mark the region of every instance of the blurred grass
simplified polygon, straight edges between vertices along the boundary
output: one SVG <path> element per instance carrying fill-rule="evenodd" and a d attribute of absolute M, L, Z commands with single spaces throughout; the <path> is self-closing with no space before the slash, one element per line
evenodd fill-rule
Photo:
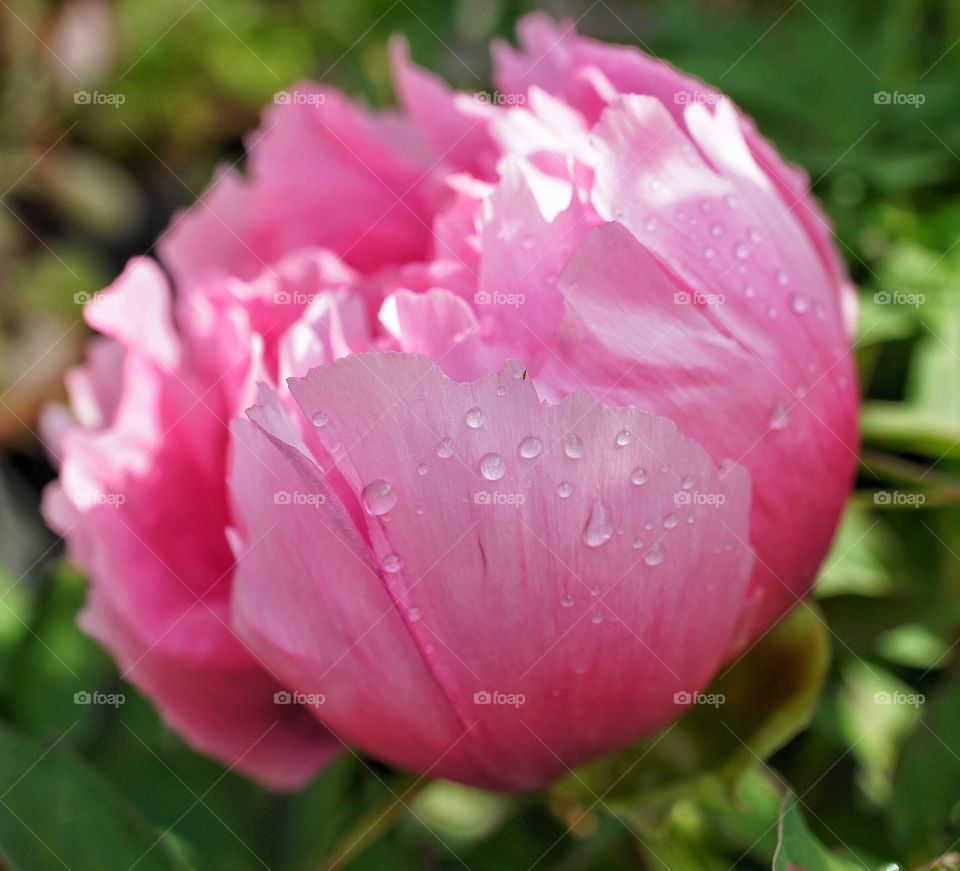
<path fill-rule="evenodd" d="M 577 19 L 583 33 L 640 45 L 727 90 L 789 158 L 804 166 L 836 227 L 839 246 L 860 289 L 863 314 L 856 349 L 864 396 L 864 450 L 859 486 L 818 586 L 819 605 L 833 638 L 833 662 L 813 725 L 740 783 L 735 800 L 709 789 L 678 805 L 665 823 L 669 838 L 659 847 L 638 842 L 639 834 L 602 803 L 580 806 L 554 798 L 502 799 L 443 784 L 430 784 L 377 842 L 348 863 L 348 868 L 600 868 L 769 869 L 775 847 L 778 792 L 789 782 L 816 837 L 865 869 L 890 859 L 915 868 L 954 848 L 960 827 L 960 371 L 960 7 L 956 0 L 647 0 L 532 4 L 515 0 L 329 0 L 325 3 L 259 0 L 8 1 L 3 8 L 0 155 L 0 689 L 1 720 L 27 737 L 68 749 L 97 769 L 143 822 L 190 844 L 198 868 L 314 868 L 375 809 L 390 806 L 399 775 L 347 755 L 300 797 L 277 799 L 188 752 L 73 623 L 83 595 L 81 581 L 51 561 L 53 540 L 36 515 L 39 488 L 50 475 L 34 433 L 37 407 L 58 392 L 62 371 L 79 353 L 84 333 L 74 295 L 102 287 L 130 255 L 146 251 L 175 208 L 194 200 L 218 162 L 242 158 L 241 139 L 275 91 L 302 77 L 321 78 L 377 105 L 391 102 L 384 41 L 392 31 L 407 34 L 415 58 L 461 88 L 488 83 L 487 41 L 511 34 L 516 17 L 536 6 Z M 117 711 L 72 705 L 73 692 L 93 687 L 129 695 Z M 121 106 L 77 104 L 73 95 L 79 90 L 124 95 Z M 922 106 L 875 103 L 879 91 L 923 95 Z M 923 503 L 877 503 L 877 492 L 923 494 Z M 878 704 L 878 695 L 909 699 L 917 703 Z"/>

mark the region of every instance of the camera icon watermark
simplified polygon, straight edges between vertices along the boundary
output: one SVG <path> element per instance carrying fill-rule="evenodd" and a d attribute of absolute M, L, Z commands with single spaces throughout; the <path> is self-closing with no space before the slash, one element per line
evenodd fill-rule
<path fill-rule="evenodd" d="M 881 705 L 901 705 L 918 708 L 925 703 L 926 699 L 924 694 L 920 693 L 906 693 L 899 691 L 887 692 L 889 691 L 881 691 L 874 694 L 873 698 L 874 704 Z"/>
<path fill-rule="evenodd" d="M 296 691 L 281 690 L 274 693 L 273 700 L 275 705 L 299 705 L 313 707 L 318 707 L 324 705 L 327 697 L 321 693 L 304 693 Z"/>
<path fill-rule="evenodd" d="M 883 91 L 876 91 L 873 96 L 873 102 L 877 105 L 904 105 L 918 108 L 926 102 L 926 96 L 922 93 L 917 92 Z"/>
<path fill-rule="evenodd" d="M 873 496 L 874 504 L 878 506 L 897 507 L 909 507 L 914 508 L 923 506 L 926 501 L 926 495 L 922 493 L 897 491 L 880 490 L 875 492 Z"/>
<path fill-rule="evenodd" d="M 498 691 L 489 691 L 483 690 L 474 693 L 473 700 L 475 705 L 492 706 L 506 706 L 518 708 L 525 703 L 525 695 L 521 693 L 506 693 Z"/>
<path fill-rule="evenodd" d="M 324 494 L 296 491 L 275 491 L 273 495 L 273 501 L 274 505 L 319 507 L 325 503 L 325 498 Z"/>
<path fill-rule="evenodd" d="M 675 305 L 697 305 L 716 306 L 725 304 L 725 294 L 706 294 L 698 292 L 679 291 L 674 294 L 673 300 Z"/>
<path fill-rule="evenodd" d="M 96 506 L 119 507 L 125 504 L 126 500 L 126 495 L 121 493 L 85 492 L 74 495 L 74 504 L 85 507 Z"/>
<path fill-rule="evenodd" d="M 75 705 L 93 706 L 94 705 L 118 708 L 126 702 L 126 696 L 122 693 L 105 693 L 95 690 L 92 691 L 82 690 L 75 693 L 73 697 L 73 701 Z"/>
<path fill-rule="evenodd" d="M 707 506 L 718 508 L 726 503 L 726 495 L 722 493 L 706 493 L 698 491 L 681 490 L 674 493 L 674 504 L 678 506 Z"/>
<path fill-rule="evenodd" d="M 518 308 L 526 303 L 526 296 L 521 293 L 509 293 L 481 291 L 474 294 L 474 303 L 477 305 L 500 305 Z"/>
<path fill-rule="evenodd" d="M 473 94 L 473 99 L 478 102 L 501 106 L 518 106 L 526 103 L 526 95 L 518 93 L 504 93 L 497 91 L 488 92 L 482 91 L 478 91 Z"/>
<path fill-rule="evenodd" d="M 876 305 L 890 305 L 909 306 L 918 308 L 926 302 L 926 295 L 917 293 L 906 293 L 895 291 L 889 291 L 883 290 L 875 293 L 873 298 Z"/>
<path fill-rule="evenodd" d="M 697 705 L 706 706 L 717 708 L 725 704 L 726 698 L 724 694 L 718 693 L 709 693 L 697 692 L 679 691 L 674 694 L 674 702 L 676 705 L 687 706 Z"/>
<path fill-rule="evenodd" d="M 83 90 L 73 93 L 73 102 L 77 105 L 106 105 L 116 108 L 122 105 L 126 102 L 126 96 L 121 93 L 108 93 L 97 91 L 90 91 Z"/>
<path fill-rule="evenodd" d="M 700 92 L 692 92 L 688 90 L 682 90 L 674 93 L 673 102 L 678 105 L 714 105 L 720 102 L 724 98 L 720 94 Z"/>
<path fill-rule="evenodd" d="M 477 505 L 509 506 L 514 507 L 519 507 L 526 503 L 525 494 L 521 493 L 507 493 L 483 491 L 476 491 L 473 496 L 473 502 Z"/>
<path fill-rule="evenodd" d="M 279 105 L 296 105 L 319 106 L 324 104 L 326 100 L 326 96 L 321 93 L 281 90 L 275 93 L 273 97 L 274 104 Z"/>

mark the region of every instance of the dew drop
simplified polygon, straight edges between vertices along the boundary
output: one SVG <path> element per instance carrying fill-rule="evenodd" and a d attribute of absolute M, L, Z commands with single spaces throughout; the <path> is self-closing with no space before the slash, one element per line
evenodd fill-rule
<path fill-rule="evenodd" d="M 428 465 L 425 463 L 420 463 L 417 469 L 418 476 L 425 476 L 428 472 Z"/>
<path fill-rule="evenodd" d="M 636 538 L 632 544 L 632 549 L 641 549 L 644 545 L 643 538 Z"/>
<path fill-rule="evenodd" d="M 506 391 L 506 388 L 502 385 L 497 388 L 497 396 L 501 397 L 505 395 Z"/>
<path fill-rule="evenodd" d="M 751 241 L 755 243 L 759 243 L 763 238 L 761 233 L 755 228 L 749 228 L 748 235 Z"/>
<path fill-rule="evenodd" d="M 312 422 L 315 427 L 320 428 L 324 427 L 328 422 L 329 419 L 326 411 L 320 410 L 315 413 L 312 417 Z"/>
<path fill-rule="evenodd" d="M 574 599 L 571 595 L 567 594 L 561 600 L 561 607 L 568 608 L 572 607 L 574 604 Z"/>
<path fill-rule="evenodd" d="M 540 455 L 543 446 L 541 441 L 538 437 L 532 436 L 528 436 L 521 440 L 518 447 L 518 451 L 521 457 L 525 459 L 533 459 Z"/>
<path fill-rule="evenodd" d="M 523 238 L 521 245 L 523 249 L 529 251 L 534 249 L 536 243 L 532 236 L 527 236 Z"/>
<path fill-rule="evenodd" d="M 601 611 L 596 611 L 592 617 L 592 621 L 596 626 L 603 622 L 603 615 Z"/>
<path fill-rule="evenodd" d="M 798 293 L 792 295 L 790 299 L 790 306 L 792 311 L 796 314 L 800 315 L 806 313 L 809 308 L 809 304 L 806 298 Z"/>
<path fill-rule="evenodd" d="M 653 232 L 657 227 L 657 223 L 655 219 L 649 218 L 644 225 L 644 229 L 648 232 Z"/>
<path fill-rule="evenodd" d="M 780 286 L 785 287 L 789 284 L 790 279 L 788 274 L 783 270 L 779 270 L 776 274 L 776 281 Z"/>
<path fill-rule="evenodd" d="M 735 244 L 733 250 L 734 256 L 739 259 L 745 259 L 749 254 L 749 247 L 746 243 L 741 241 Z"/>
<path fill-rule="evenodd" d="M 715 249 L 711 247 L 706 247 L 703 252 L 703 256 L 708 260 L 712 260 L 716 255 Z"/>
<path fill-rule="evenodd" d="M 557 493 L 560 498 L 566 499 L 573 493 L 573 487 L 568 481 L 562 481 L 557 486 Z"/>
<path fill-rule="evenodd" d="M 564 436 L 563 440 L 564 452 L 567 457 L 571 459 L 580 459 L 583 455 L 583 445 L 577 434 L 569 433 Z"/>
<path fill-rule="evenodd" d="M 777 431 L 783 430 L 788 425 L 788 409 L 781 403 L 777 403 L 771 410 L 769 421 L 770 428 Z"/>
<path fill-rule="evenodd" d="M 747 298 L 751 298 L 755 297 L 756 293 L 756 289 L 752 286 L 748 286 L 744 289 L 744 293 Z"/>
<path fill-rule="evenodd" d="M 632 434 L 627 430 L 623 430 L 616 435 L 616 444 L 621 447 L 624 447 L 630 444 L 632 440 Z"/>
<path fill-rule="evenodd" d="M 373 516 L 382 516 L 391 510 L 397 502 L 397 494 L 390 483 L 382 479 L 375 479 L 364 487 L 361 496 L 362 504 L 367 513 Z"/>
<path fill-rule="evenodd" d="M 655 543 L 646 553 L 643 558 L 644 564 L 648 566 L 653 567 L 660 565 L 664 560 L 664 553 L 660 543 Z"/>
<path fill-rule="evenodd" d="M 648 474 L 646 470 L 640 467 L 635 467 L 630 475 L 630 480 L 633 485 L 639 486 L 645 483 L 648 478 Z"/>
<path fill-rule="evenodd" d="M 678 519 L 676 513 L 670 513 L 665 516 L 663 520 L 663 524 L 664 528 L 669 529 L 676 527 L 678 523 Z"/>
<path fill-rule="evenodd" d="M 723 233 L 723 226 L 719 223 L 715 223 L 711 226 L 710 233 L 715 237 L 720 237 Z"/>
<path fill-rule="evenodd" d="M 596 499 L 594 503 L 589 517 L 583 531 L 582 538 L 586 545 L 593 548 L 599 547 L 607 543 L 614 533 L 609 511 L 604 503 L 600 499 Z"/>
<path fill-rule="evenodd" d="M 408 615 L 411 622 L 418 622 L 421 618 L 421 614 L 419 608 L 413 607 L 408 610 Z"/>
<path fill-rule="evenodd" d="M 446 437 L 439 442 L 436 453 L 437 453 L 438 457 L 445 459 L 449 458 L 453 455 L 454 449 L 454 444 L 452 438 Z"/>
<path fill-rule="evenodd" d="M 384 557 L 382 565 L 384 570 L 389 573 L 394 573 L 399 572 L 402 567 L 402 562 L 399 556 L 395 553 L 389 553 Z"/>
<path fill-rule="evenodd" d="M 734 210 L 738 208 L 739 204 L 737 198 L 732 194 L 726 194 L 724 197 L 724 202 L 729 209 Z"/>
<path fill-rule="evenodd" d="M 473 429 L 478 429 L 482 427 L 484 422 L 484 413 L 479 407 L 473 407 L 465 414 L 465 421 L 468 426 Z"/>
<path fill-rule="evenodd" d="M 681 482 L 681 488 L 684 490 L 689 490 L 693 487 L 694 481 L 693 476 L 688 474 L 684 476 Z"/>
<path fill-rule="evenodd" d="M 506 472 L 506 463 L 503 457 L 499 454 L 491 452 L 483 455 L 480 460 L 479 466 L 482 476 L 489 481 L 496 481 L 502 479 Z"/>

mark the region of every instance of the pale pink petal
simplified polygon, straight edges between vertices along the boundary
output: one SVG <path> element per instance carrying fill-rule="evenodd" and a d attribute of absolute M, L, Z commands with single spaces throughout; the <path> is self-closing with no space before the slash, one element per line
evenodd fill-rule
<path fill-rule="evenodd" d="M 319 678 L 313 651 L 329 644 L 325 609 L 357 621 L 350 637 L 369 628 L 377 613 L 358 614 L 369 587 L 386 597 L 382 619 L 400 622 L 467 734 L 453 747 L 434 742 L 430 773 L 496 788 L 531 789 L 585 759 L 629 742 L 676 717 L 675 694 L 699 689 L 710 678 L 730 640 L 752 560 L 745 546 L 749 482 L 742 470 L 732 467 L 721 477 L 701 447 L 680 437 L 672 423 L 634 408 L 615 409 L 576 393 L 557 406 L 543 404 L 519 367 L 466 384 L 454 383 L 426 358 L 403 354 L 365 354 L 343 359 L 290 383 L 307 416 L 329 415 L 318 434 L 327 447 L 346 445 L 337 464 L 367 510 L 363 537 L 345 527 L 333 528 L 326 511 L 289 523 L 264 497 L 243 499 L 280 531 L 276 542 L 250 552 L 263 561 L 240 574 L 271 588 L 271 603 L 297 599 L 293 614 L 273 615 L 271 628 L 261 632 L 260 656 L 273 649 L 290 660 L 277 671 L 297 686 L 290 670 L 310 650 L 299 680 L 346 680 L 351 668 L 363 668 L 362 687 L 380 686 L 376 662 L 390 661 L 390 674 L 404 662 L 408 648 L 369 650 L 359 637 L 337 662 L 328 651 Z M 379 698 L 370 709 L 366 731 L 327 705 L 319 714 L 337 733 L 352 725 L 359 746 L 402 765 L 406 740 L 383 741 L 383 720 L 398 724 L 400 697 L 411 690 L 401 675 L 389 707 Z M 475 693 L 520 693 L 525 707 L 476 704 Z M 321 478 L 301 476 L 301 488 L 329 496 Z M 712 505 L 687 505 L 686 493 L 714 494 Z M 411 740 L 422 740 L 433 719 L 425 714 Z M 272 607 L 249 608 L 263 626 Z M 374 559 L 362 551 L 368 536 Z M 336 602 L 351 596 L 349 612 Z M 247 474 L 264 476 L 248 463 Z"/>

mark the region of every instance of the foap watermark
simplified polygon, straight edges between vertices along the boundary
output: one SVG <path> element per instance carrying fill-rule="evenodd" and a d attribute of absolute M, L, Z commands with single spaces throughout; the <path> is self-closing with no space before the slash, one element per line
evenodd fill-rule
<path fill-rule="evenodd" d="M 500 305 L 518 308 L 526 303 L 526 298 L 524 294 L 520 293 L 514 293 L 492 292 L 483 291 L 474 294 L 474 303 L 477 305 Z"/>
<path fill-rule="evenodd" d="M 692 705 L 703 705 L 718 708 L 724 704 L 726 700 L 725 695 L 720 693 L 709 693 L 697 692 L 679 691 L 674 694 L 674 704 L 685 706 Z"/>
<path fill-rule="evenodd" d="M 326 100 L 326 96 L 322 93 L 280 90 L 275 93 L 273 97 L 274 104 L 279 105 L 298 105 L 319 106 L 324 104 Z"/>
<path fill-rule="evenodd" d="M 121 693 L 106 693 L 95 690 L 90 691 L 86 690 L 82 690 L 74 693 L 73 700 L 75 705 L 85 705 L 90 706 L 94 705 L 118 708 L 125 703 L 126 699 L 125 694 Z"/>
<path fill-rule="evenodd" d="M 273 700 L 276 705 L 300 705 L 314 707 L 322 706 L 326 700 L 325 694 L 319 693 L 306 693 L 295 691 L 280 690 L 274 693 Z"/>
<path fill-rule="evenodd" d="M 918 108 L 926 102 L 926 96 L 922 93 L 917 92 L 883 91 L 876 91 L 873 96 L 873 102 L 877 105 L 904 105 Z"/>
<path fill-rule="evenodd" d="M 875 505 L 879 506 L 902 507 L 920 507 L 924 505 L 926 501 L 926 495 L 922 493 L 912 492 L 879 490 L 875 492 L 873 499 Z"/>
<path fill-rule="evenodd" d="M 694 104 L 705 105 L 714 105 L 720 102 L 724 97 L 720 94 L 696 91 L 681 90 L 674 93 L 673 102 L 678 105 L 690 105 Z"/>
<path fill-rule="evenodd" d="M 918 708 L 925 703 L 925 695 L 921 693 L 907 693 L 899 691 L 881 691 L 875 693 L 873 697 L 874 704 L 879 705 L 900 705 Z"/>
<path fill-rule="evenodd" d="M 679 291 L 674 294 L 674 304 L 681 305 L 706 305 L 708 306 L 721 305 L 725 303 L 725 295 L 721 294 L 707 294 L 696 292 Z"/>
<path fill-rule="evenodd" d="M 85 506 L 102 506 L 117 507 L 122 506 L 126 501 L 125 494 L 115 493 L 85 492 L 77 494 L 74 498 L 75 504 Z"/>
<path fill-rule="evenodd" d="M 914 293 L 905 293 L 897 291 L 879 291 L 874 294 L 874 303 L 878 305 L 890 305 L 909 306 L 918 308 L 927 302 L 924 294 Z"/>
<path fill-rule="evenodd" d="M 507 693 L 499 691 L 490 691 L 482 690 L 474 693 L 473 699 L 475 705 L 494 706 L 506 706 L 518 708 L 525 703 L 525 695 L 521 693 Z"/>
<path fill-rule="evenodd" d="M 526 95 L 517 93 L 504 93 L 497 91 L 488 92 L 484 91 L 478 91 L 473 94 L 474 100 L 481 103 L 487 103 L 500 106 L 518 106 L 526 103 Z"/>
<path fill-rule="evenodd" d="M 73 100 L 76 105 L 106 105 L 116 108 L 124 104 L 126 100 L 126 96 L 121 93 L 111 93 L 96 91 L 90 91 L 82 90 L 74 93 Z"/>
<path fill-rule="evenodd" d="M 125 301 L 124 295 L 120 293 L 104 293 L 102 292 L 90 293 L 86 291 L 78 291 L 73 296 L 74 303 L 78 305 L 85 305 L 96 299 L 98 305 L 122 305 Z"/>
<path fill-rule="evenodd" d="M 521 507 L 525 502 L 525 495 L 522 493 L 512 493 L 481 491 L 476 491 L 473 496 L 473 502 L 477 505 L 509 506 L 514 507 Z"/>
<path fill-rule="evenodd" d="M 308 305 L 320 298 L 321 294 L 310 294 L 297 291 L 291 292 L 281 291 L 273 294 L 273 300 L 276 305 Z"/>
<path fill-rule="evenodd" d="M 302 506 L 319 507 L 325 503 L 325 497 L 323 494 L 297 491 L 276 491 L 273 495 L 273 502 L 277 505 Z"/>
<path fill-rule="evenodd" d="M 674 504 L 678 506 L 706 506 L 719 507 L 726 502 L 726 496 L 722 493 L 709 493 L 697 491 L 681 490 L 674 493 Z"/>

